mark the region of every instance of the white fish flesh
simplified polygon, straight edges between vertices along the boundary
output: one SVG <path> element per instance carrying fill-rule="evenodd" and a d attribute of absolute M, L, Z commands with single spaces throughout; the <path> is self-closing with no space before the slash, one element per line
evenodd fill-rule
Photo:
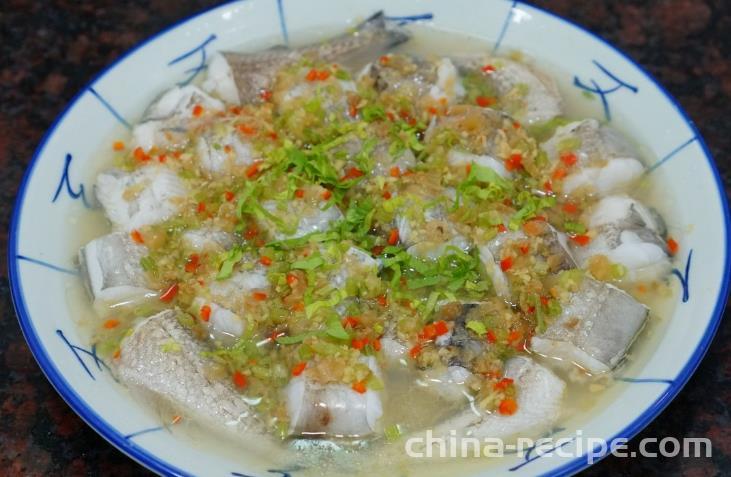
<path fill-rule="evenodd" d="M 437 427 L 435 434 L 445 435 L 454 430 L 467 436 L 482 438 L 508 438 L 526 434 L 533 435 L 547 430 L 560 419 L 562 412 L 562 403 L 565 390 L 565 383 L 547 368 L 524 356 L 519 356 L 510 359 L 505 363 L 504 376 L 513 380 L 517 393 L 517 411 L 511 415 L 501 415 L 496 412 L 488 414 L 470 409 L 444 422 Z"/>
<path fill-rule="evenodd" d="M 196 105 L 202 106 L 205 111 L 221 111 L 226 106 L 220 101 L 212 97 L 193 84 L 181 87 L 176 86 L 163 94 L 149 106 L 139 124 L 135 125 L 132 132 L 133 140 L 133 146 L 137 146 L 147 151 L 154 147 L 165 149 L 184 146 L 188 140 L 187 136 L 191 127 L 199 121 L 192 113 Z"/>
<path fill-rule="evenodd" d="M 161 165 L 150 165 L 128 172 L 114 169 L 98 174 L 96 186 L 96 196 L 103 207 L 107 216 L 117 230 L 130 231 L 146 225 L 150 225 L 161 222 L 173 216 L 178 210 L 179 206 L 185 199 L 187 191 L 183 181 L 171 170 Z"/>
<path fill-rule="evenodd" d="M 235 236 L 231 233 L 209 227 L 205 227 L 198 229 L 186 230 L 182 235 L 182 240 L 186 247 L 192 251 L 197 252 L 206 252 L 204 251 L 218 252 L 230 249 L 235 243 Z"/>
<path fill-rule="evenodd" d="M 81 271 L 87 286 L 95 302 L 114 304 L 133 300 L 156 293 L 148 288 L 145 273 L 140 264 L 140 260 L 147 255 L 147 248 L 133 242 L 127 233 L 117 232 L 100 237 L 90 242 L 79 251 L 79 260 Z"/>
<path fill-rule="evenodd" d="M 378 429 L 378 421 L 383 414 L 380 393 L 369 389 L 364 393 L 358 393 L 345 384 L 318 384 L 307 378 L 306 374 L 292 379 L 285 389 L 290 425 L 289 434 L 294 435 L 344 437 L 363 437 L 371 434 Z M 369 357 L 366 362 L 373 372 L 378 375 L 377 366 L 373 357 Z"/>
<path fill-rule="evenodd" d="M 580 264 L 584 267 L 593 256 L 604 255 L 613 263 L 622 265 L 626 270 L 626 275 L 622 278 L 628 282 L 656 280 L 662 279 L 670 273 L 672 266 L 665 239 L 666 227 L 660 215 L 652 209 L 626 195 L 604 197 L 589 211 L 588 226 L 596 235 L 587 246 L 573 246 L 573 252 Z"/>
<path fill-rule="evenodd" d="M 551 138 L 540 146 L 552 162 L 558 161 L 562 152 L 571 152 L 577 157 L 577 170 L 564 178 L 563 193 L 570 194 L 581 188 L 588 188 L 597 195 L 602 196 L 628 187 L 644 173 L 645 167 L 637 158 L 637 151 L 623 138 L 608 126 L 601 126 L 596 119 L 586 119 L 559 127 Z"/>
<path fill-rule="evenodd" d="M 254 291 L 264 291 L 269 289 L 270 285 L 263 267 L 259 267 L 253 270 L 234 272 L 230 277 L 223 280 L 216 280 L 211 282 L 209 288 L 212 298 L 221 305 L 229 309 L 237 309 L 242 306 L 243 301 L 246 295 Z"/>
<path fill-rule="evenodd" d="M 441 397 L 450 401 L 459 401 L 472 398 L 466 388 L 465 383 L 472 375 L 469 370 L 461 366 L 455 365 L 444 368 L 428 370 L 424 372 L 422 380 L 426 385 L 427 388 Z"/>
<path fill-rule="evenodd" d="M 503 178 L 508 179 L 512 178 L 513 174 L 507 170 L 502 162 L 489 155 L 477 155 L 453 149 L 448 152 L 447 160 L 450 166 L 465 166 L 474 164 L 491 169 Z"/>
<path fill-rule="evenodd" d="M 372 257 L 368 252 L 356 247 L 351 247 L 345 252 L 341 267 L 333 275 L 331 279 L 331 285 L 336 288 L 343 288 L 346 284 L 348 279 L 361 270 L 376 274 L 379 268 L 379 261 Z"/>
<path fill-rule="evenodd" d="M 644 326 L 649 312 L 648 308 L 623 291 L 609 284 L 598 281 L 585 276 L 579 290 L 571 296 L 568 303 L 564 304 L 561 315 L 549 325 L 545 332 L 532 338 L 530 348 L 533 352 L 555 359 L 576 364 L 592 374 L 606 372 L 614 368 L 622 361 L 631 345 Z"/>
<path fill-rule="evenodd" d="M 238 167 L 240 168 L 251 164 L 260 158 L 257 155 L 250 144 L 241 140 L 238 134 L 231 130 L 223 134 L 215 135 L 211 133 L 204 134 L 199 137 L 196 144 L 197 156 L 201 170 L 213 177 L 234 173 L 233 168 Z M 230 152 L 226 152 L 228 148 Z"/>
<path fill-rule="evenodd" d="M 287 233 L 277 228 L 275 224 L 269 223 L 264 224 L 274 235 L 277 240 L 297 238 L 316 232 L 325 232 L 336 222 L 343 218 L 341 211 L 335 206 L 331 206 L 323 210 L 317 206 L 299 201 L 290 202 L 282 209 L 276 201 L 266 201 L 261 204 L 268 212 L 288 223 L 293 219 L 297 219 L 297 224 L 295 230 L 291 233 Z"/>
<path fill-rule="evenodd" d="M 212 301 L 206 299 L 202 297 L 197 297 L 193 302 L 193 313 L 200 318 L 202 307 L 208 306 L 210 310 L 207 323 L 211 336 L 215 339 L 227 342 L 231 342 L 242 335 L 246 328 L 244 320 L 236 314 Z"/>
<path fill-rule="evenodd" d="M 263 427 L 257 416 L 246 402 L 244 396 L 236 391 L 225 381 L 210 378 L 212 363 L 201 354 L 208 349 L 192 336 L 190 332 L 179 323 L 176 310 L 166 310 L 143 321 L 134 328 L 131 335 L 123 340 L 120 347 L 120 358 L 113 361 L 113 370 L 120 382 L 153 402 L 160 402 L 174 409 L 184 417 L 216 430 L 221 430 L 240 435 L 263 431 Z"/>

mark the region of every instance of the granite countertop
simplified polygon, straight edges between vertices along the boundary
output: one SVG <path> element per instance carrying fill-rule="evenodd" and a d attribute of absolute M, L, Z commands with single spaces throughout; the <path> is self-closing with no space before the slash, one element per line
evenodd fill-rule
<path fill-rule="evenodd" d="M 70 99 L 96 74 L 134 44 L 178 20 L 206 8 L 216 2 L 185 0 L 127 1 L 97 0 L 92 2 L 5 0 L 0 15 L 0 80 L 0 161 L 3 171 L 0 177 L 0 217 L 2 228 L 0 239 L 5 250 L 11 208 L 21 176 L 42 136 Z M 693 0 L 613 1 L 558 0 L 535 2 L 544 8 L 570 18 L 623 49 L 659 79 L 679 101 L 699 127 L 717 161 L 728 194 L 731 183 L 729 156 L 731 143 L 731 3 L 726 0 Z M 140 475 L 146 471 L 115 449 L 80 420 L 50 386 L 26 346 L 11 305 L 5 253 L 0 254 L 2 315 L 0 323 L 0 468 L 5 475 Z M 584 473 L 588 475 L 620 474 L 625 475 L 655 474 L 704 476 L 731 475 L 731 323 L 727 315 L 703 363 L 682 392 L 640 436 L 709 437 L 713 442 L 713 458 L 621 459 L 611 456 Z M 630 450 L 637 450 L 637 438 L 630 443 Z"/>

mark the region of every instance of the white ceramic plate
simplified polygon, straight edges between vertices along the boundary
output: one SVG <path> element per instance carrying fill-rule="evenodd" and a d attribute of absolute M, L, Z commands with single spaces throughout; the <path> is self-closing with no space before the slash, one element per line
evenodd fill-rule
<path fill-rule="evenodd" d="M 574 96 L 586 89 L 594 90 L 594 103 L 588 106 L 647 148 L 648 157 L 657 158 L 649 174 L 661 174 L 658 183 L 672 194 L 666 212 L 672 233 L 681 244 L 673 278 L 682 288 L 676 308 L 647 357 L 622 369 L 623 379 L 628 383 L 591 414 L 563 423 L 556 436 L 572 436 L 580 428 L 584 435 L 611 440 L 635 435 L 668 404 L 690 377 L 706 351 L 719 324 L 727 292 L 729 269 L 729 220 L 724 191 L 710 155 L 694 125 L 664 89 L 629 58 L 599 38 L 559 17 L 522 3 L 497 0 L 365 0 L 342 2 L 323 0 L 248 0 L 223 5 L 169 28 L 127 53 L 78 94 L 42 140 L 21 185 L 10 232 L 9 265 L 13 298 L 21 326 L 32 351 L 49 380 L 72 408 L 93 428 L 123 452 L 154 471 L 165 474 L 223 476 L 297 475 L 290 469 L 276 470 L 281 463 L 269 462 L 266 455 L 250 456 L 243 451 L 236 459 L 199 448 L 162 429 L 153 413 L 118 391 L 103 363 L 83 342 L 68 306 L 67 289 L 76 279 L 72 259 L 76 242 L 74 222 L 88 212 L 84 203 L 90 198 L 99 149 L 136 120 L 153 97 L 174 83 L 187 81 L 198 72 L 211 52 L 276 42 L 285 43 L 300 32 L 344 29 L 380 9 L 404 22 L 420 21 L 436 28 L 475 36 L 494 44 L 498 53 L 517 49 L 557 69 L 553 73 Z M 533 455 L 506 456 L 489 471 L 522 475 L 574 473 L 588 464 L 584 456 L 537 458 Z"/>

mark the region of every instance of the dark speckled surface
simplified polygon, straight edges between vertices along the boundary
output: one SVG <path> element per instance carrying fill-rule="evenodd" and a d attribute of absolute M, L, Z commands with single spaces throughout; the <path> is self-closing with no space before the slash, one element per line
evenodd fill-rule
<path fill-rule="evenodd" d="M 88 80 L 134 44 L 174 22 L 215 3 L 210 1 L 166 0 L 119 2 L 106 0 L 93 2 L 5 0 L 0 8 L 0 205 L 0 240 L 5 250 L 11 206 L 24 170 L 42 136 L 65 105 Z M 699 127 L 718 163 L 728 194 L 731 183 L 729 156 L 731 139 L 731 3 L 727 0 L 657 0 L 651 1 L 559 0 L 535 2 L 541 6 L 576 21 L 624 50 L 659 79 L 679 101 Z M 2 317 L 0 324 L 0 475 L 141 475 L 146 471 L 105 442 L 72 412 L 47 382 L 24 343 L 10 301 L 4 252 L 1 256 L 0 294 Z M 587 471 L 585 475 L 673 475 L 710 476 L 731 474 L 731 321 L 725 318 L 708 354 L 693 377 L 677 398 L 639 437 L 710 437 L 713 442 L 713 458 L 625 459 L 609 457 Z M 629 446 L 636 451 L 637 438 Z"/>

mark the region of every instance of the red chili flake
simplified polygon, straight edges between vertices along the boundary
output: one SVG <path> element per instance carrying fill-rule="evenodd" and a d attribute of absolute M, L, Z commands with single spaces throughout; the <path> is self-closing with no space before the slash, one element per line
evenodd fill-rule
<path fill-rule="evenodd" d="M 120 324 L 119 320 L 111 318 L 111 319 L 106 320 L 103 325 L 103 327 L 107 329 L 111 329 L 115 328 Z"/>
<path fill-rule="evenodd" d="M 395 116 L 392 112 L 388 111 L 387 113 L 386 111 L 386 115 L 389 121 L 395 121 Z"/>
<path fill-rule="evenodd" d="M 306 80 L 311 82 L 317 80 L 318 73 L 316 69 L 315 70 L 314 68 L 309 70 L 305 77 Z"/>
<path fill-rule="evenodd" d="M 331 73 L 329 70 L 319 70 L 317 74 L 317 79 L 321 81 L 325 81 L 326 80 L 330 77 Z"/>
<path fill-rule="evenodd" d="M 527 244 L 522 244 L 524 245 L 520 245 L 519 248 L 520 252 L 524 255 L 528 253 L 529 249 L 529 245 Z"/>
<path fill-rule="evenodd" d="M 511 257 L 506 257 L 500 261 L 500 266 L 502 271 L 506 271 L 510 269 L 513 265 L 513 261 Z"/>
<path fill-rule="evenodd" d="M 470 163 L 465 166 L 466 173 L 469 175 L 471 172 L 472 168 L 472 164 Z"/>
<path fill-rule="evenodd" d="M 144 239 L 142 235 L 139 231 L 139 230 L 135 229 L 130 232 L 130 236 L 133 241 L 138 244 L 142 244 L 144 243 Z"/>
<path fill-rule="evenodd" d="M 582 234 L 583 235 L 579 235 L 571 236 L 570 239 L 577 244 L 581 246 L 586 246 L 591 240 L 591 239 L 588 235 Z"/>
<path fill-rule="evenodd" d="M 576 163 L 578 159 L 576 155 L 572 152 L 564 152 L 560 154 L 560 159 L 565 165 L 570 167 Z"/>
<path fill-rule="evenodd" d="M 512 415 L 516 412 L 518 407 L 517 403 L 514 399 L 510 398 L 506 398 L 501 401 L 498 408 L 499 413 L 503 415 Z"/>
<path fill-rule="evenodd" d="M 350 103 L 349 106 L 349 110 L 348 112 L 349 116 L 355 118 L 357 115 L 357 104 L 354 103 Z"/>
<path fill-rule="evenodd" d="M 201 116 L 203 112 L 203 107 L 199 104 L 197 104 L 193 107 L 192 114 L 195 117 L 199 117 Z"/>
<path fill-rule="evenodd" d="M 211 312 L 211 307 L 208 305 L 203 305 L 200 309 L 199 313 L 200 317 L 204 322 L 208 322 L 210 318 Z"/>
<path fill-rule="evenodd" d="M 150 160 L 150 156 L 147 154 L 145 152 L 141 147 L 136 147 L 133 152 L 133 155 L 135 159 L 141 162 L 145 162 Z"/>
<path fill-rule="evenodd" d="M 521 123 L 517 121 L 514 121 L 512 125 L 514 129 L 520 129 L 521 127 Z"/>
<path fill-rule="evenodd" d="M 516 341 L 520 339 L 522 335 L 521 331 L 513 330 L 508 335 L 507 339 L 508 343 L 511 343 Z"/>
<path fill-rule="evenodd" d="M 390 61 L 390 56 L 388 55 L 384 55 L 379 58 L 380 65 L 387 65 Z"/>
<path fill-rule="evenodd" d="M 416 359 L 421 352 L 422 351 L 422 347 L 420 344 L 416 344 L 415 346 L 411 348 L 409 352 L 409 356 L 413 359 Z"/>
<path fill-rule="evenodd" d="M 304 302 L 297 302 L 299 303 L 295 303 L 290 309 L 294 312 L 302 312 L 306 309 L 305 308 Z"/>
<path fill-rule="evenodd" d="M 372 344 L 375 351 L 380 351 L 381 349 L 381 344 L 380 339 L 376 339 L 372 341 Z"/>
<path fill-rule="evenodd" d="M 235 194 L 231 191 L 225 191 L 224 193 L 224 197 L 226 201 L 230 202 L 234 200 L 235 196 Z"/>
<path fill-rule="evenodd" d="M 252 239 L 258 235 L 258 230 L 254 227 L 250 227 L 244 232 L 244 236 L 247 240 L 251 240 Z"/>
<path fill-rule="evenodd" d="M 377 256 L 381 255 L 383 252 L 385 248 L 385 247 L 381 245 L 376 245 L 378 246 L 374 246 L 371 250 L 372 255 Z"/>
<path fill-rule="evenodd" d="M 233 150 L 232 146 L 228 144 L 224 145 L 224 149 L 223 147 L 225 153 L 230 154 Z"/>
<path fill-rule="evenodd" d="M 302 189 L 296 189 L 294 192 L 294 196 L 299 199 L 301 199 L 304 197 L 305 193 L 306 192 Z"/>
<path fill-rule="evenodd" d="M 381 295 L 376 298 L 379 305 L 379 306 L 384 307 L 388 306 L 388 301 L 386 296 L 385 295 Z"/>
<path fill-rule="evenodd" d="M 121 356 L 121 351 L 122 350 L 118 349 L 114 352 L 113 357 L 113 359 L 118 360 Z"/>
<path fill-rule="evenodd" d="M 305 362 L 300 362 L 293 366 L 292 371 L 291 371 L 293 376 L 298 376 L 302 374 L 308 364 Z"/>
<path fill-rule="evenodd" d="M 391 167 L 389 172 L 391 177 L 397 178 L 401 176 L 401 171 L 399 167 L 397 166 L 393 166 L 395 167 Z"/>
<path fill-rule="evenodd" d="M 535 312 L 535 307 L 531 305 L 532 306 L 528 306 L 527 312 L 530 314 L 531 314 Z"/>
<path fill-rule="evenodd" d="M 273 91 L 266 89 L 262 89 L 260 92 L 260 97 L 263 101 L 267 102 L 271 100 L 273 95 Z"/>
<path fill-rule="evenodd" d="M 566 202 L 562 207 L 563 211 L 569 214 L 576 214 L 579 210 L 577 205 L 571 202 Z"/>
<path fill-rule="evenodd" d="M 229 112 L 232 114 L 237 115 L 241 114 L 242 110 L 240 107 L 236 106 L 233 106 L 229 108 Z"/>
<path fill-rule="evenodd" d="M 485 65 L 481 68 L 482 72 L 486 73 L 490 73 L 495 71 L 497 69 L 493 66 L 494 65 L 489 64 Z"/>
<path fill-rule="evenodd" d="M 492 105 L 496 102 L 495 98 L 483 96 L 477 96 L 475 100 L 476 104 L 481 107 L 488 107 Z"/>
<path fill-rule="evenodd" d="M 200 213 L 204 212 L 206 209 L 206 204 L 203 202 L 199 202 L 197 205 L 197 212 Z"/>
<path fill-rule="evenodd" d="M 259 261 L 260 261 L 261 264 L 265 266 L 271 266 L 272 264 L 273 263 L 271 258 L 267 256 L 262 256 Z"/>
<path fill-rule="evenodd" d="M 553 193 L 553 189 L 551 181 L 547 181 L 549 180 L 545 181 L 543 185 L 544 191 L 550 194 Z"/>
<path fill-rule="evenodd" d="M 269 138 L 275 141 L 278 139 L 278 135 L 276 132 L 272 131 L 267 134 L 267 135 Z"/>
<path fill-rule="evenodd" d="M 256 176 L 259 172 L 259 170 L 261 165 L 261 161 L 257 161 L 252 164 L 247 168 L 245 173 L 246 177 L 251 179 L 252 178 Z"/>
<path fill-rule="evenodd" d="M 676 240 L 672 239 L 674 238 L 669 237 L 667 240 L 667 246 L 669 251 L 671 255 L 675 255 L 678 251 L 679 249 L 679 245 Z"/>
<path fill-rule="evenodd" d="M 435 321 L 436 335 L 439 336 L 443 335 L 447 333 L 448 333 L 449 329 L 445 321 L 441 320 L 436 322 Z"/>
<path fill-rule="evenodd" d="M 431 106 L 427 108 L 427 110 L 429 114 L 434 116 L 438 114 L 439 110 L 435 107 Z"/>
<path fill-rule="evenodd" d="M 232 378 L 234 385 L 238 388 L 242 388 L 246 387 L 247 383 L 247 379 L 246 375 L 245 375 L 239 371 L 235 371 L 232 376 Z"/>
<path fill-rule="evenodd" d="M 392 246 L 397 244 L 399 240 L 399 234 L 398 229 L 392 229 L 389 234 L 388 241 L 387 239 L 388 244 Z"/>
<path fill-rule="evenodd" d="M 391 199 L 392 195 L 389 191 L 388 192 L 387 190 L 382 193 L 382 197 L 386 200 L 387 200 Z"/>
<path fill-rule="evenodd" d="M 490 343 L 495 343 L 497 340 L 495 333 L 491 330 L 488 330 L 486 336 L 487 341 Z"/>
<path fill-rule="evenodd" d="M 198 254 L 191 254 L 188 258 L 184 267 L 186 272 L 189 273 L 195 273 L 197 269 L 199 266 L 200 258 Z"/>
<path fill-rule="evenodd" d="M 166 162 L 166 160 L 167 158 L 165 154 L 159 154 L 157 158 L 158 162 L 162 163 Z"/>
<path fill-rule="evenodd" d="M 166 289 L 159 297 L 160 301 L 167 303 L 171 302 L 175 297 L 178 293 L 179 289 L 179 285 L 176 283 Z"/>
<path fill-rule="evenodd" d="M 513 171 L 522 168 L 522 155 L 519 153 L 515 153 L 510 155 L 510 156 L 505 162 L 505 166 L 508 171 Z"/>
<path fill-rule="evenodd" d="M 321 196 L 323 200 L 329 200 L 332 196 L 332 191 L 326 189 L 322 194 Z"/>
<path fill-rule="evenodd" d="M 540 301 L 543 306 L 548 306 L 549 302 L 549 298 L 545 296 L 540 296 Z"/>
<path fill-rule="evenodd" d="M 257 301 L 263 301 L 267 299 L 268 297 L 268 295 L 266 293 L 262 292 L 253 292 L 252 294 L 252 298 Z"/>
<path fill-rule="evenodd" d="M 299 281 L 299 280 L 296 275 L 290 273 L 286 275 L 286 280 L 288 285 L 291 287 Z"/>
<path fill-rule="evenodd" d="M 502 378 L 501 380 L 494 384 L 494 386 L 493 386 L 495 390 L 505 390 L 508 386 L 514 382 L 513 379 L 509 378 Z"/>
<path fill-rule="evenodd" d="M 351 167 L 346 173 L 340 180 L 343 181 L 354 179 L 363 176 L 364 174 L 362 171 L 355 167 Z"/>
<path fill-rule="evenodd" d="M 507 229 L 505 225 L 503 224 L 499 224 L 496 226 L 499 233 L 506 233 L 507 231 Z"/>
<path fill-rule="evenodd" d="M 559 168 L 555 169 L 552 175 L 552 179 L 555 180 L 562 180 L 567 175 L 567 171 L 563 168 L 559 167 Z"/>
<path fill-rule="evenodd" d="M 343 323 L 343 327 L 347 327 L 354 328 L 359 324 L 359 319 L 356 317 L 352 316 L 348 316 L 343 319 L 342 325 Z"/>
<path fill-rule="evenodd" d="M 250 136 L 255 134 L 256 132 L 256 128 L 248 125 L 246 124 L 242 124 L 238 125 L 238 130 L 242 133 Z"/>
<path fill-rule="evenodd" d="M 351 346 L 355 349 L 361 350 L 362 349 L 368 344 L 368 338 L 364 338 L 360 339 L 353 338 L 351 341 Z"/>
<path fill-rule="evenodd" d="M 358 381 L 354 383 L 353 382 L 352 389 L 358 393 L 363 394 L 367 391 L 366 385 L 364 381 Z"/>

